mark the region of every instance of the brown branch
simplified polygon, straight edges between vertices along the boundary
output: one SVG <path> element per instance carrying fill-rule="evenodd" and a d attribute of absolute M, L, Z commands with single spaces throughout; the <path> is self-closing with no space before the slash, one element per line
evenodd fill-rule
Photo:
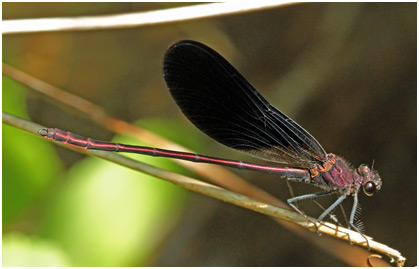
<path fill-rule="evenodd" d="M 258 212 L 281 220 L 291 222 L 311 231 L 317 230 L 321 233 L 340 239 L 345 240 L 364 247 L 367 245 L 363 236 L 356 232 L 325 222 L 325 225 L 321 225 L 316 228 L 314 224 L 316 220 L 309 217 L 309 220 L 293 211 L 281 208 L 222 188 L 211 184 L 205 183 L 201 181 L 159 168 L 139 162 L 115 153 L 103 151 L 89 150 L 50 140 L 59 145 L 81 153 L 105 159 L 118 164 L 159 178 L 165 180 L 189 190 L 196 192 Z M 37 134 L 37 130 L 45 127 L 19 118 L 3 112 L 3 122 L 27 131 L 33 134 Z M 368 243 L 371 249 L 375 251 L 386 255 L 393 259 L 400 266 L 404 265 L 405 259 L 398 251 L 378 242 L 375 242 L 372 238 L 368 238 Z"/>

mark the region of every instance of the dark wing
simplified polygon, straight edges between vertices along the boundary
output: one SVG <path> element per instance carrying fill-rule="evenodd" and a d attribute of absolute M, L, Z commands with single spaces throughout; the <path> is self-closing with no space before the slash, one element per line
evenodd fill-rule
<path fill-rule="evenodd" d="M 326 157 L 326 153 L 320 144 L 306 131 L 295 122 L 270 104 L 231 64 L 215 51 L 200 43 L 193 41 L 180 41 L 171 46 L 165 54 L 163 72 L 165 81 L 175 101 L 185 115 L 193 124 L 210 137 L 227 146 L 266 160 L 283 163 L 289 163 L 301 166 L 310 166 L 314 163 L 323 163 Z"/>

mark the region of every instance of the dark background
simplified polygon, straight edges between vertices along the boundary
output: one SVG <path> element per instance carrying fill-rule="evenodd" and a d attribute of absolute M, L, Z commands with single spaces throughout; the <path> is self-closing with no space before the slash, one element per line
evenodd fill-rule
<path fill-rule="evenodd" d="M 195 129 L 185 119 L 168 94 L 161 73 L 163 55 L 170 44 L 181 39 L 193 39 L 207 44 L 225 57 L 273 104 L 309 131 L 329 151 L 344 157 L 357 167 L 361 163 L 373 163 L 383 179 L 383 189 L 374 197 L 360 196 L 366 233 L 376 240 L 400 251 L 407 259 L 406 265 L 415 266 L 417 249 L 417 165 L 417 117 L 417 27 L 416 3 L 307 3 L 242 14 L 125 29 L 39 33 L 3 35 L 3 62 L 100 105 L 111 115 L 132 122 L 140 119 L 161 122 L 162 128 L 181 126 L 178 141 L 203 154 L 253 160 L 217 144 Z M 69 230 L 61 229 L 63 220 L 83 219 L 61 196 L 73 195 L 71 180 L 65 174 L 86 157 L 56 146 L 48 166 L 60 166 L 41 187 L 34 183 L 35 192 L 24 177 L 16 179 L 16 173 L 29 169 L 28 174 L 46 173 L 36 164 L 26 166 L 5 144 L 17 138 L 3 126 L 3 248 L 15 242 L 48 242 L 59 249 L 64 261 L 54 265 L 104 266 L 342 266 L 346 264 L 278 225 L 268 217 L 191 192 L 181 192 L 179 201 L 169 202 L 179 204 L 173 217 L 163 222 L 173 224 L 158 232 L 159 240 L 139 259 L 136 254 L 143 239 L 129 234 L 129 229 L 116 228 L 103 232 L 102 240 L 112 233 L 126 232 L 133 248 L 108 262 L 94 256 L 119 255 L 112 244 L 103 253 L 97 250 L 105 244 L 98 240 L 79 246 L 68 242 L 83 240 L 76 237 L 69 238 Z M 3 109 L 24 105 L 31 120 L 47 126 L 60 128 L 103 140 L 112 140 L 112 133 L 92 123 L 87 119 L 29 89 L 24 89 L 21 104 L 14 104 L 9 95 L 18 91 L 3 77 Z M 171 3 L 3 3 L 3 19 L 83 16 L 163 9 L 182 5 Z M 285 183 L 274 176 L 238 171 L 241 176 L 285 201 L 289 196 Z M 44 159 L 45 152 L 35 152 L 36 147 L 29 144 L 20 154 L 35 154 L 33 159 Z M 30 138 L 48 148 L 53 146 L 37 138 Z M 3 261 L 11 261 L 4 251 Z M 9 241 L 11 235 L 21 239 Z M 37 264 L 34 260 L 29 259 L 27 264 Z M 25 253 L 32 251 L 26 244 Z M 110 217 L 123 221 L 116 215 Z M 63 202 L 67 208 L 59 208 Z M 51 210 L 51 204 L 58 204 Z"/>

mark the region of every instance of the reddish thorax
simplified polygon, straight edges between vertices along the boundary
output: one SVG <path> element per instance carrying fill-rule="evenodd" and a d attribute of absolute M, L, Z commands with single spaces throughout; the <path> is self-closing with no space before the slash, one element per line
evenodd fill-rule
<path fill-rule="evenodd" d="M 351 186 L 361 183 L 362 179 L 357 173 L 354 173 L 354 170 L 348 163 L 338 156 L 331 153 L 327 155 L 327 159 L 322 166 L 316 165 L 310 169 L 311 176 L 316 184 L 326 183 L 328 187 L 335 189 L 346 189 Z"/>

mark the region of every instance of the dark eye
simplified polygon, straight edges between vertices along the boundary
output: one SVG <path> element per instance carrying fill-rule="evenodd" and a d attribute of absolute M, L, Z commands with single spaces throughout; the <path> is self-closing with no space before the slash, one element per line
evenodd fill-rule
<path fill-rule="evenodd" d="M 365 184 L 364 184 L 363 189 L 364 193 L 368 196 L 371 196 L 375 194 L 377 190 L 376 188 L 376 184 L 370 181 Z"/>

